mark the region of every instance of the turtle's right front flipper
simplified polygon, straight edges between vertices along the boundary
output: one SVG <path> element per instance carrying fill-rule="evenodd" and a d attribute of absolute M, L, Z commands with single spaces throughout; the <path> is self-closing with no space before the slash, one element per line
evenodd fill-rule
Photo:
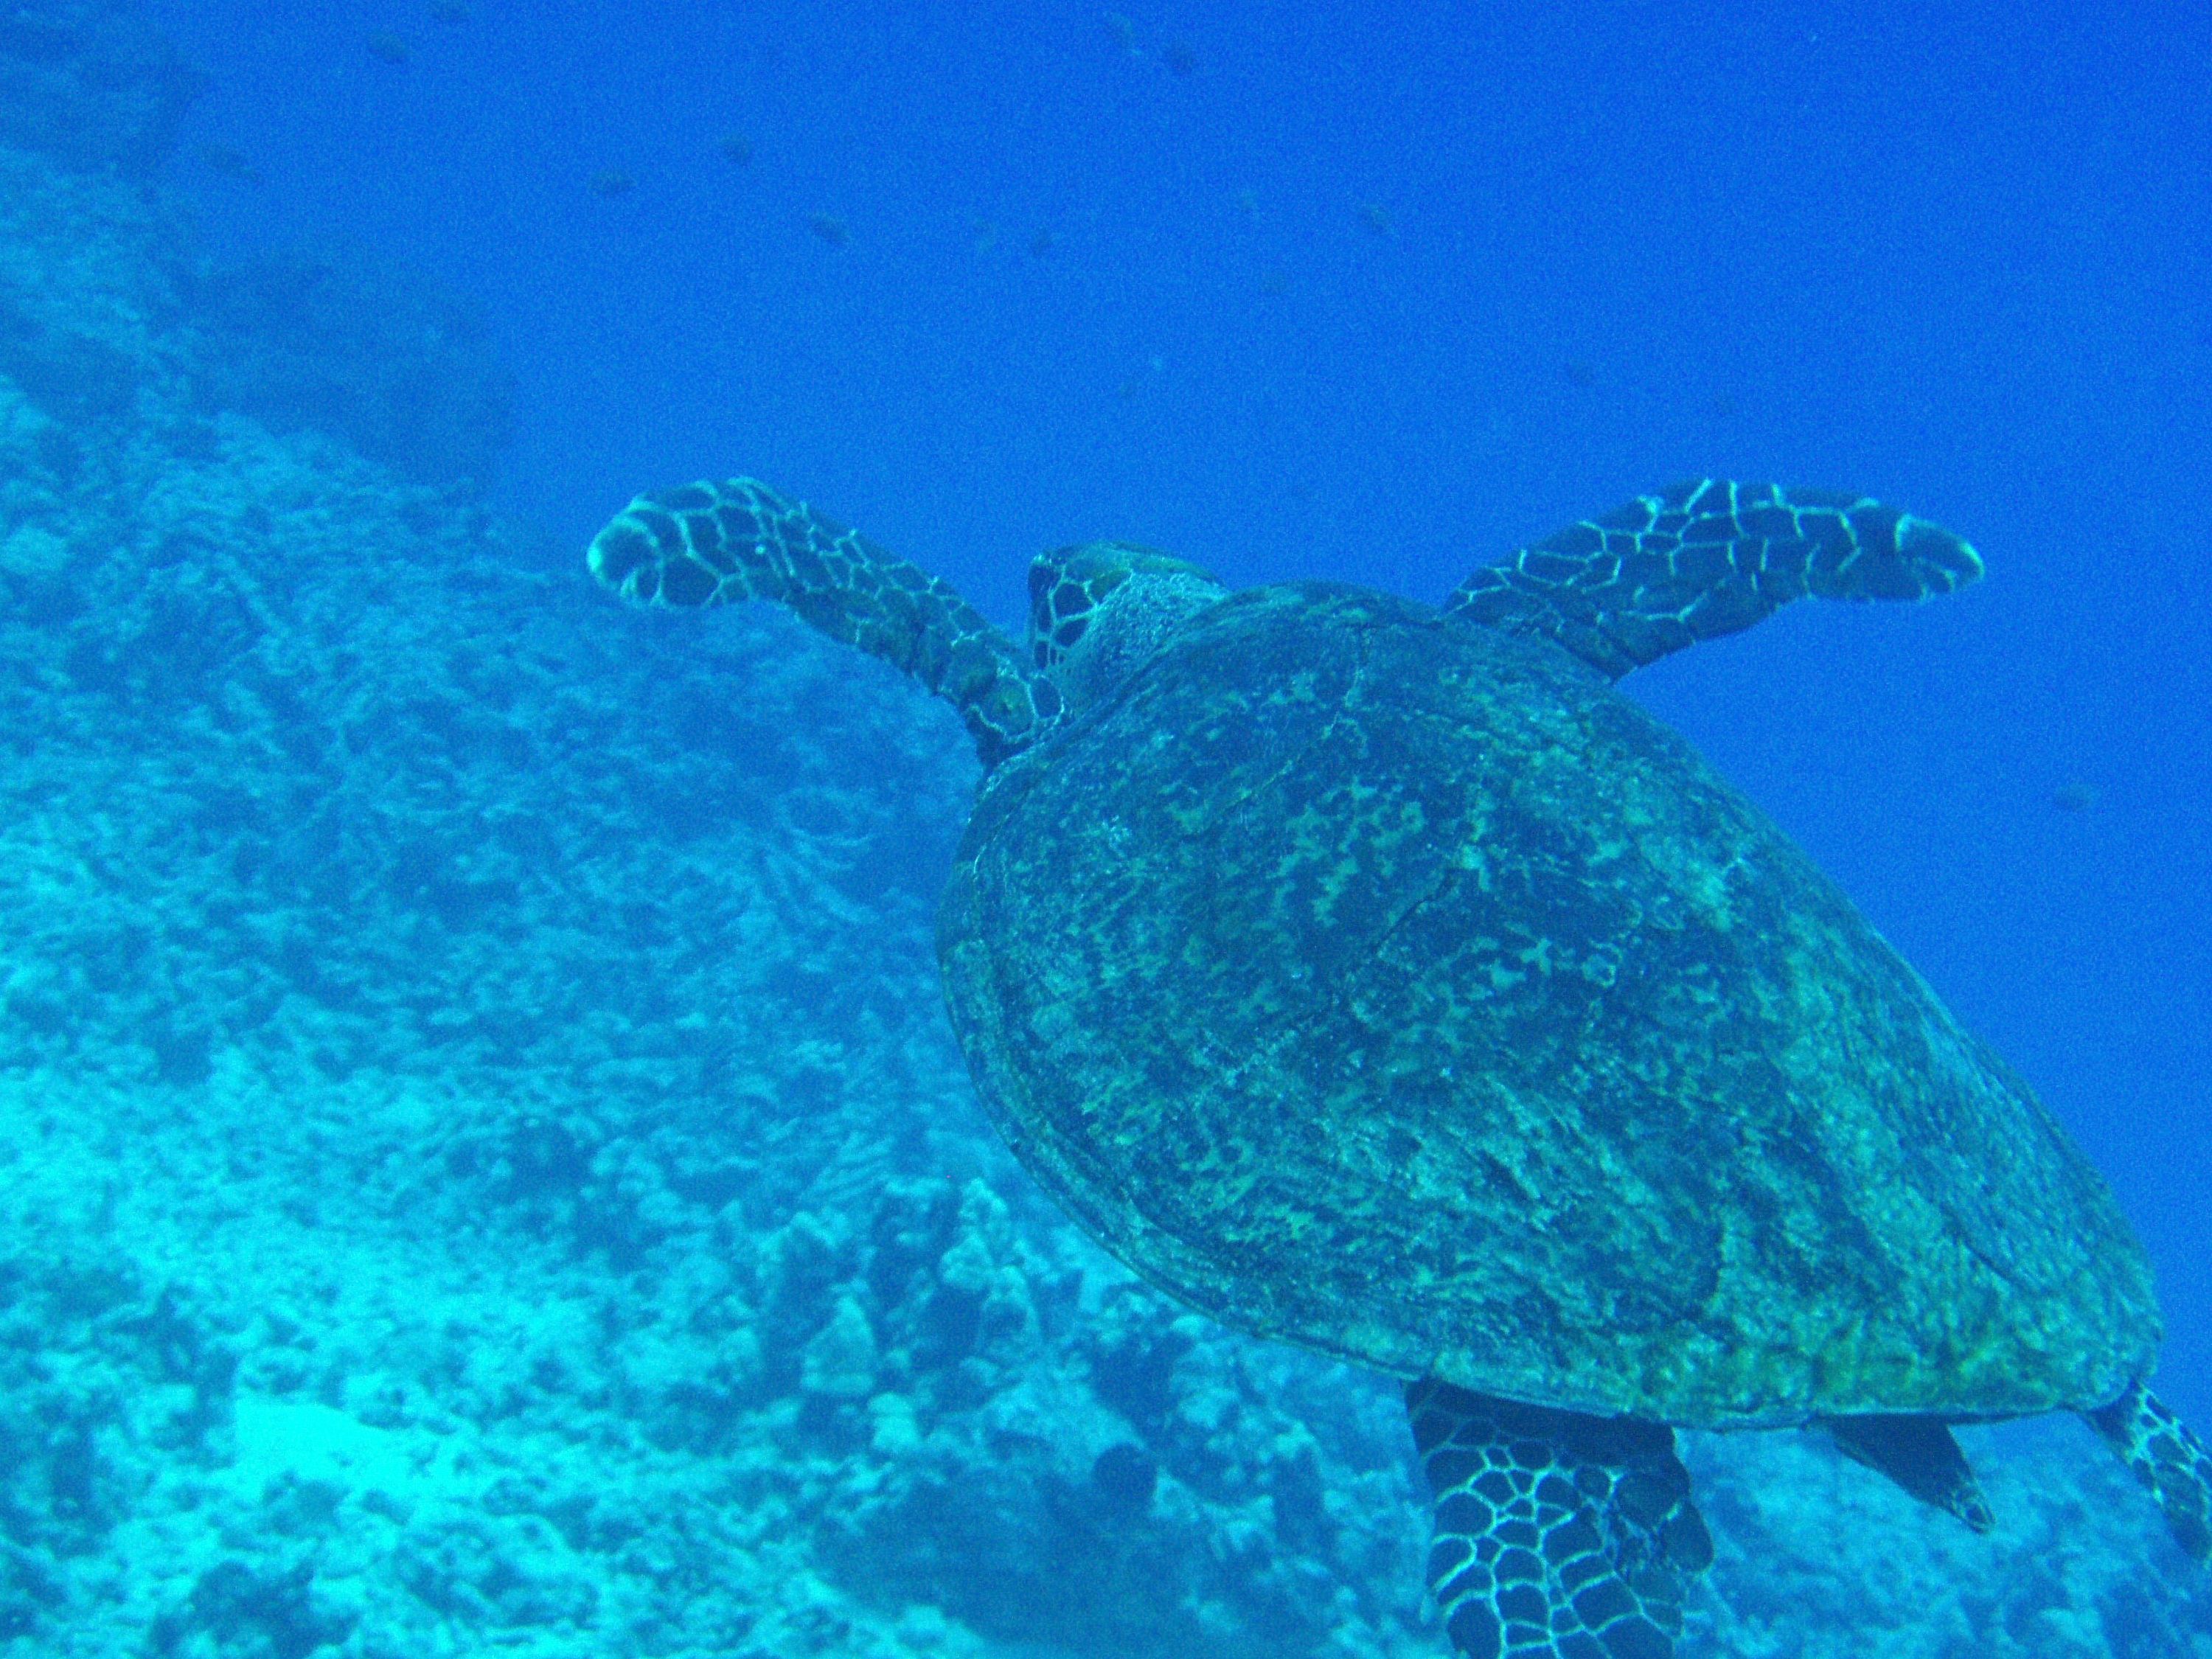
<path fill-rule="evenodd" d="M 825 635 L 884 659 L 956 705 L 988 767 L 1035 742 L 1058 717 L 1061 701 L 1050 682 L 1024 662 L 1022 651 L 943 581 L 750 477 L 639 495 L 595 537 L 587 556 L 593 574 L 629 600 L 645 605 L 693 608 L 755 599 L 779 601 Z"/>
<path fill-rule="evenodd" d="M 1407 1401 L 1416 1445 L 1435 1500 L 1435 1528 L 1427 1575 L 1452 1642 L 1469 1659 L 1668 1659 L 1680 1630 L 1686 1583 L 1711 1563 L 1712 1544 L 1692 1500 L 1688 1474 L 1674 1454 L 1672 1431 L 1664 1425 L 1521 1405 L 1425 1378 L 1407 1386 Z"/>
<path fill-rule="evenodd" d="M 1689 645 L 1750 627 L 1787 603 L 1808 595 L 1855 600 L 1914 600 L 1957 590 L 1979 579 L 1983 563 L 1969 544 L 1938 526 L 1866 497 L 1836 492 L 1703 479 L 1642 496 L 1610 514 L 1576 524 L 1499 564 L 1476 569 L 1444 603 L 1445 612 L 1505 631 L 1549 638 L 1614 679 Z"/>

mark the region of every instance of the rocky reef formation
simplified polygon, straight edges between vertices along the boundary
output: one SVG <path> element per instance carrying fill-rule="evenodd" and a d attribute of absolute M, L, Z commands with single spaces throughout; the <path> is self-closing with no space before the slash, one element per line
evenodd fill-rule
<path fill-rule="evenodd" d="M 64 167 L 141 176 L 151 173 L 167 156 L 201 79 L 171 42 L 149 24 L 137 5 L 113 0 L 40 0 L 10 5 L 0 15 L 0 146 L 42 154 Z"/>
<path fill-rule="evenodd" d="M 288 247 L 225 265 L 197 252 L 184 207 L 153 182 L 199 80 L 125 0 L 45 0 L 9 8 L 0 21 L 0 370 L 39 410 L 71 425 L 246 413 L 276 431 L 309 430 L 331 436 L 407 480 L 471 495 L 491 480 L 512 430 L 513 379 L 497 360 L 480 307 L 434 280 L 347 240 Z"/>
<path fill-rule="evenodd" d="M 481 307 L 441 284 L 355 244 L 341 241 L 311 248 L 291 247 L 200 276 L 192 292 L 194 320 L 204 340 L 198 391 L 203 408 L 251 414 L 276 430 L 312 429 L 336 435 L 354 451 L 406 478 L 473 494 L 491 480 L 512 434 L 513 379 L 498 361 Z"/>

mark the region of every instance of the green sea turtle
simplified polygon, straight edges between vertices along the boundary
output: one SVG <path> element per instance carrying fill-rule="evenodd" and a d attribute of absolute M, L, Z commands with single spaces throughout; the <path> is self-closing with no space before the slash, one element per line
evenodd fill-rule
<path fill-rule="evenodd" d="M 1786 837 L 1613 683 L 1684 645 L 1749 626 L 1796 597 L 1913 599 L 1971 583 L 1982 568 L 1970 545 L 1929 522 L 1853 495 L 1702 481 L 1647 496 L 1477 571 L 1440 607 L 1315 581 L 1231 592 L 1195 565 L 1122 543 L 1067 549 L 1035 562 L 1026 651 L 928 574 L 750 479 L 641 495 L 593 541 L 591 568 L 630 600 L 675 607 L 766 599 L 915 676 L 960 711 L 987 770 L 939 915 L 939 950 L 952 1021 L 984 1104 L 1024 1165 L 1111 1253 L 1162 1290 L 1224 1322 L 1398 1376 L 1436 1510 L 1428 1577 L 1452 1641 L 1474 1658 L 1648 1659 L 1670 1652 L 1688 1581 L 1711 1557 L 1673 1430 L 1821 1426 L 1850 1455 L 1981 1529 L 1990 1516 L 1949 1425 L 2066 1408 L 2082 1413 L 2148 1484 L 2186 1549 L 2212 1558 L 2212 1462 L 2145 1385 L 2160 1334 L 2148 1264 L 2105 1185 L 2021 1080 L 1966 1030 Z"/>

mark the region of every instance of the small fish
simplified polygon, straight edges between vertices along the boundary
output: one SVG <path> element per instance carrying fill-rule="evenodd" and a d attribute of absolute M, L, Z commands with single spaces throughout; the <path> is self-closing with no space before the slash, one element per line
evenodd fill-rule
<path fill-rule="evenodd" d="M 370 35 L 366 41 L 367 48 L 372 56 L 388 64 L 404 67 L 411 58 L 411 48 L 405 40 L 391 32 L 377 32 Z"/>
<path fill-rule="evenodd" d="M 1194 73 L 1197 66 L 1196 54 L 1188 44 L 1181 40 L 1173 40 L 1162 50 L 1161 61 L 1176 76 L 1187 78 Z"/>
<path fill-rule="evenodd" d="M 2059 811 L 2072 813 L 2081 813 L 2092 810 L 2097 803 L 2097 792 L 2087 782 L 2077 780 L 2064 783 L 2053 791 L 2051 798 L 2051 805 Z"/>
<path fill-rule="evenodd" d="M 1054 238 L 1049 227 L 1040 227 L 1030 240 L 1028 247 L 1031 256 L 1042 258 L 1050 252 L 1054 244 Z"/>
<path fill-rule="evenodd" d="M 1561 369 L 1562 376 L 1569 385 L 1580 389 L 1591 389 L 1596 385 L 1598 377 L 1595 366 L 1585 359 L 1570 359 L 1563 364 Z"/>
<path fill-rule="evenodd" d="M 724 157 L 734 164 L 741 166 L 748 164 L 754 155 L 754 146 L 750 137 L 741 133 L 729 133 L 720 139 L 717 147 Z"/>
<path fill-rule="evenodd" d="M 997 225 L 990 220 L 979 218 L 972 222 L 971 230 L 975 250 L 979 254 L 991 252 L 997 244 L 999 231 Z"/>
<path fill-rule="evenodd" d="M 198 154 L 202 162 L 213 172 L 246 184 L 258 185 L 264 181 L 262 173 L 243 153 L 228 145 L 211 142 L 199 145 Z"/>
<path fill-rule="evenodd" d="M 844 247 L 849 240 L 849 228 L 842 218 L 826 214 L 817 214 L 811 216 L 808 225 L 816 236 L 832 247 Z"/>
<path fill-rule="evenodd" d="M 608 168 L 593 173 L 589 181 L 589 186 L 593 193 L 604 198 L 614 198 L 629 193 L 635 186 L 635 180 L 628 172 L 620 169 Z"/>
<path fill-rule="evenodd" d="M 1107 33 L 1121 50 L 1133 56 L 1139 54 L 1136 28 L 1133 21 L 1125 15 L 1109 12 L 1103 15 L 1102 23 Z"/>
<path fill-rule="evenodd" d="M 1359 204 L 1357 210 L 1361 222 L 1371 232 L 1378 236 L 1389 237 L 1395 231 L 1395 219 L 1389 207 L 1379 202 L 1370 201 Z"/>
<path fill-rule="evenodd" d="M 437 21 L 447 25 L 458 24 L 466 21 L 469 15 L 467 6 L 460 0 L 431 0 L 428 9 L 431 17 Z"/>
<path fill-rule="evenodd" d="M 1261 275 L 1259 284 L 1261 294 L 1272 296 L 1282 295 L 1289 292 L 1290 280 L 1287 273 L 1279 269 L 1270 269 Z"/>

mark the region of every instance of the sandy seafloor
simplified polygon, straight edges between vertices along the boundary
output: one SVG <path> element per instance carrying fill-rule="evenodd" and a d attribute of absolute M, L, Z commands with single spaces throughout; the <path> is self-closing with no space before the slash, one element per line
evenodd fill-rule
<path fill-rule="evenodd" d="M 165 111 L 158 50 L 101 36 L 106 71 L 10 65 L 0 213 L 0 1655 L 15 1656 L 942 1655 L 1443 1656 L 1419 1579 L 1427 1525 L 1391 1384 L 1221 1331 L 1137 1285 L 1060 1219 L 991 1139 L 939 1006 L 928 920 L 976 772 L 949 712 L 777 615 L 634 616 L 589 587 L 577 550 L 548 550 L 480 511 L 458 476 L 496 446 L 491 379 L 431 293 L 339 261 L 283 317 L 283 276 L 210 274 L 143 162 Z M 2075 1422 L 1966 1431 L 2001 1522 L 1978 1539 L 1801 1434 L 1687 1441 L 1721 1559 L 1692 1606 L 1689 1656 L 2212 1656 L 2212 1582 L 2179 1554 L 2143 1495 Z"/>

